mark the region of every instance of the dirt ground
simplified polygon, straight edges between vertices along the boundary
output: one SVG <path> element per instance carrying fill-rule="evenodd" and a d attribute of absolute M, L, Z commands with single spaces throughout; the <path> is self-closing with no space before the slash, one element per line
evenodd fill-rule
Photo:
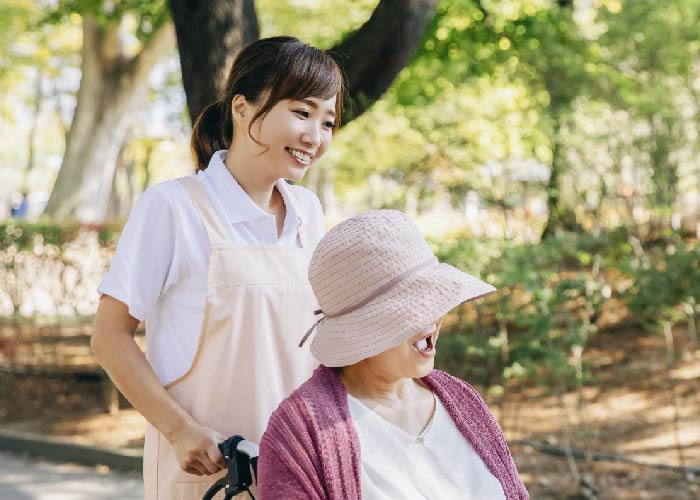
<path fill-rule="evenodd" d="M 490 401 L 491 407 L 504 429 L 520 472 L 533 499 L 564 499 L 583 498 L 575 473 L 596 489 L 600 499 L 700 499 L 700 475 L 687 474 L 680 466 L 700 468 L 700 348 L 692 349 L 683 330 L 676 332 L 678 358 L 671 379 L 666 369 L 663 339 L 659 336 L 631 331 L 608 331 L 597 334 L 585 357 L 591 368 L 593 380 L 583 391 L 584 410 L 578 411 L 578 393 L 566 393 L 560 400 L 534 387 L 511 387 L 502 402 Z M 4 429 L 46 434 L 84 443 L 137 448 L 143 444 L 144 419 L 123 400 L 118 415 L 106 414 L 103 383 L 97 381 L 0 373 L 0 422 Z M 668 469 L 609 460 L 588 462 L 582 458 L 575 461 L 575 472 L 565 458 L 544 453 L 521 440 L 562 448 L 563 443 L 562 420 L 569 426 L 572 447 L 599 453 L 620 455 L 650 464 L 675 467 Z"/>
<path fill-rule="evenodd" d="M 585 409 L 583 413 L 576 411 L 577 394 L 570 393 L 563 396 L 568 424 L 572 430 L 572 445 L 580 450 L 586 446 L 585 433 L 590 451 L 627 457 L 645 463 L 678 468 L 673 470 L 614 461 L 590 462 L 576 460 L 577 472 L 595 486 L 601 499 L 700 499 L 700 474 L 688 474 L 682 470 L 681 465 L 700 470 L 700 349 L 691 349 L 684 332 L 676 333 L 679 356 L 670 380 L 666 369 L 664 343 L 660 336 L 641 336 L 636 332 L 620 331 L 599 333 L 586 358 L 591 365 L 595 383 L 584 389 Z M 504 411 L 496 414 L 504 428 L 509 442 L 521 439 L 562 446 L 562 411 L 556 397 L 541 395 L 537 389 L 525 388 L 506 400 Z M 533 498 L 544 499 L 580 498 L 573 495 L 579 490 L 565 459 L 544 454 L 522 445 L 511 445 L 512 451 L 521 474 Z"/>

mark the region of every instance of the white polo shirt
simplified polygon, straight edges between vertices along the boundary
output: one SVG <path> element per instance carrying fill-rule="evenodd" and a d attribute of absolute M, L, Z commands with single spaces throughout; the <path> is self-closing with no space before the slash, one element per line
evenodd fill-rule
<path fill-rule="evenodd" d="M 180 181 L 172 180 L 149 187 L 135 205 L 123 230 L 108 272 L 98 286 L 98 293 L 112 296 L 127 305 L 131 316 L 146 323 L 146 357 L 163 385 L 182 376 L 191 365 L 195 355 L 204 314 L 207 280 L 209 240 L 200 217 Z M 278 237 L 275 217 L 258 207 L 236 181 L 224 164 L 226 150 L 215 152 L 206 170 L 194 175 L 203 185 L 220 217 L 229 223 L 231 241 L 237 245 L 281 245 L 298 246 L 297 229 L 300 223 L 306 224 L 311 238 L 315 243 L 323 236 L 325 229 L 322 209 L 316 194 L 301 186 L 293 186 L 280 179 L 276 185 L 287 208 L 282 234 Z"/>

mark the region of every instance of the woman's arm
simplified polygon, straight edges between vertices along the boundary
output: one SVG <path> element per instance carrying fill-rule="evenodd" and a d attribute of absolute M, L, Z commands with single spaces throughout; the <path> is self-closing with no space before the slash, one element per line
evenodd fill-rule
<path fill-rule="evenodd" d="M 138 411 L 173 445 L 178 462 L 184 471 L 192 474 L 203 475 L 212 474 L 224 468 L 224 461 L 217 445 L 217 441 L 223 441 L 223 437 L 214 431 L 200 425 L 186 412 L 180 407 L 161 384 L 133 337 L 140 321 L 130 315 L 126 304 L 108 295 L 103 295 L 98 306 L 91 344 L 95 357 L 117 387 Z"/>

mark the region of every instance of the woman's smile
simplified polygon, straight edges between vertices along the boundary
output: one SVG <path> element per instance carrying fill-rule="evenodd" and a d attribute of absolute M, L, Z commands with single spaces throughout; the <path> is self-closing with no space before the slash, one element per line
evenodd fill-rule
<path fill-rule="evenodd" d="M 286 146 L 285 150 L 293 159 L 297 163 L 302 166 L 308 166 L 311 162 L 314 156 L 314 155 L 306 151 L 287 147 Z"/>

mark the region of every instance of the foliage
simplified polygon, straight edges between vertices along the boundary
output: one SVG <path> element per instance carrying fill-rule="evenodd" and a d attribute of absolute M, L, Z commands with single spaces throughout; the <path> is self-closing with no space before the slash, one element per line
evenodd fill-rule
<path fill-rule="evenodd" d="M 273 36 L 283 34 L 294 36 L 317 47 L 328 48 L 332 46 L 341 39 L 349 32 L 358 28 L 367 20 L 380 0 L 361 0 L 334 2 L 329 2 L 322 0 L 293 0 L 281 2 L 274 0 L 256 0 L 255 4 L 261 30 L 261 37 Z"/>
<path fill-rule="evenodd" d="M 643 139 L 634 145 L 646 154 L 645 162 L 651 173 L 651 182 L 646 188 L 652 196 L 652 202 L 663 207 L 672 207 L 677 198 L 679 162 L 677 157 L 687 144 L 697 140 L 697 126 L 688 127 L 683 115 L 688 105 L 697 104 L 700 90 L 697 84 L 698 38 L 696 21 L 700 12 L 700 3 L 696 0 L 670 0 L 660 9 L 658 3 L 650 0 L 624 2 L 623 16 L 601 15 L 608 28 L 601 38 L 601 44 L 616 57 L 610 59 L 616 79 L 608 98 L 614 105 L 630 112 L 646 129 Z"/>
<path fill-rule="evenodd" d="M 482 240 L 471 238 L 452 238 L 435 245 L 442 260 L 483 278 L 498 288 L 498 292 L 488 298 L 456 308 L 445 321 L 445 335 L 441 338 L 440 363 L 454 372 L 487 385 L 498 385 L 513 377 L 537 380 L 549 386 L 555 381 L 571 381 L 580 369 L 581 356 L 595 331 L 605 303 L 613 298 L 629 310 L 629 317 L 655 332 L 665 323 L 672 324 L 696 317 L 700 300 L 700 245 L 694 241 L 662 240 L 640 254 L 630 243 L 631 234 L 623 229 L 597 236 L 589 234 L 563 233 L 535 245 L 519 245 L 498 240 Z"/>
<path fill-rule="evenodd" d="M 599 267 L 607 241 L 587 235 L 565 233 L 536 245 L 475 241 L 466 238 L 441 247 L 440 256 L 457 267 L 481 276 L 498 288 L 498 293 L 476 304 L 476 318 L 465 311 L 474 309 L 472 305 L 461 306 L 448 318 L 446 339 L 441 341 L 446 363 L 457 373 L 467 374 L 483 383 L 499 384 L 510 378 L 531 378 L 550 385 L 552 380 L 573 379 L 579 367 L 576 362 L 595 330 L 595 323 L 605 299 L 610 297 L 611 289 Z"/>
<path fill-rule="evenodd" d="M 170 19 L 169 11 L 166 0 L 119 0 L 112 2 L 105 2 L 101 0 L 60 0 L 55 8 L 49 11 L 43 21 L 50 23 L 60 23 L 67 17 L 77 14 L 82 16 L 89 15 L 96 19 L 103 28 L 120 23 L 127 18 L 134 21 L 133 33 L 141 41 L 147 40 L 151 36 Z"/>
<path fill-rule="evenodd" d="M 0 316 L 8 317 L 12 322 L 19 323 L 26 317 L 48 316 L 57 317 L 90 316 L 95 310 L 97 298 L 95 291 L 98 281 L 105 273 L 116 243 L 116 228 L 72 225 L 64 226 L 45 223 L 19 223 L 11 221 L 0 225 L 0 312 Z"/>
<path fill-rule="evenodd" d="M 607 230 L 623 218 L 633 224 L 630 207 L 646 205 L 660 214 L 678 206 L 678 201 L 697 188 L 697 153 L 700 149 L 700 124 L 692 110 L 700 109 L 700 50 L 693 25 L 700 3 L 696 0 L 673 0 L 666 11 L 656 2 L 597 2 L 594 7 L 562 8 L 549 1 L 478 2 L 463 0 L 443 0 L 411 65 L 403 71 L 386 97 L 368 114 L 342 131 L 327 162 L 335 168 L 337 192 L 345 196 L 372 175 L 417 191 L 421 198 L 428 198 L 435 189 L 447 187 L 459 207 L 463 194 L 472 189 L 491 204 L 509 206 L 508 198 L 523 198 L 527 190 L 544 191 L 561 217 L 574 217 L 579 225 Z M 548 187 L 515 181 L 512 177 L 483 178 L 483 165 L 524 163 L 533 160 L 550 166 L 555 176 Z M 393 206 L 401 207 L 404 200 L 401 193 L 394 196 Z M 673 33 L 664 43 L 664 33 Z"/>
<path fill-rule="evenodd" d="M 72 241 L 82 232 L 92 232 L 96 234 L 99 241 L 104 245 L 111 245 L 115 243 L 121 229 L 115 225 L 87 225 L 74 223 L 68 224 L 60 224 L 42 221 L 36 223 L 19 221 L 10 218 L 8 222 L 0 223 L 0 247 L 6 250 L 14 247 L 16 251 L 34 250 L 38 244 L 43 245 L 51 245 L 60 247 Z"/>
<path fill-rule="evenodd" d="M 19 85 L 26 84 L 27 73 L 31 74 L 30 68 L 41 72 L 52 78 L 65 78 L 65 74 L 62 70 L 65 65 L 76 65 L 78 59 L 77 54 L 80 40 L 76 35 L 73 24 L 69 22 L 62 26 L 48 25 L 41 22 L 43 13 L 39 4 L 27 0 L 13 0 L 0 3 L 0 87 L 4 92 L 17 91 Z"/>
<path fill-rule="evenodd" d="M 0 84 L 3 79 L 8 77 L 13 65 L 16 64 L 19 55 L 7 49 L 28 27 L 31 18 L 37 15 L 35 8 L 28 2 L 17 0 L 15 1 L 9 1 L 0 3 Z"/>
<path fill-rule="evenodd" d="M 688 306 L 693 307 L 700 302 L 700 245 L 696 242 L 677 242 L 655 247 L 642 257 L 632 255 L 625 264 L 634 284 L 626 292 L 623 297 L 635 319 L 648 329 L 659 329 L 663 322 L 674 323 L 686 318 Z"/>

